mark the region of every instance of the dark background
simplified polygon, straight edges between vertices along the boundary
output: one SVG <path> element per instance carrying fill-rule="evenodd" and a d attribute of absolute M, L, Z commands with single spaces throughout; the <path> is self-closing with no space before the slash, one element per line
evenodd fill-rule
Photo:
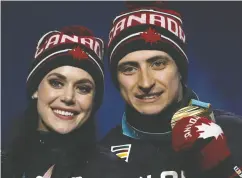
<path fill-rule="evenodd" d="M 115 16 L 125 9 L 123 2 L 51 2 L 40 2 L 1 2 L 2 6 L 1 15 L 2 28 L 1 41 L 2 46 L 1 77 L 2 94 L 1 103 L 2 108 L 1 117 L 2 144 L 8 140 L 10 127 L 14 120 L 25 108 L 27 103 L 25 93 L 25 83 L 30 62 L 33 58 L 37 42 L 42 35 L 48 31 L 53 30 L 70 25 L 83 25 L 93 30 L 96 35 L 107 41 L 109 29 L 112 21 Z M 190 62 L 189 71 L 190 72 L 188 84 L 198 95 L 200 100 L 211 103 L 214 108 L 218 108 L 233 112 L 237 114 L 242 115 L 242 25 L 242 2 L 174 2 L 169 2 L 169 7 L 179 10 L 183 17 L 185 31 L 188 42 L 188 57 Z M 105 94 L 103 104 L 97 115 L 97 128 L 98 138 L 102 138 L 110 129 L 120 122 L 124 107 L 124 104 L 118 92 L 111 83 L 108 67 L 106 62 L 105 67 L 106 79 Z"/>

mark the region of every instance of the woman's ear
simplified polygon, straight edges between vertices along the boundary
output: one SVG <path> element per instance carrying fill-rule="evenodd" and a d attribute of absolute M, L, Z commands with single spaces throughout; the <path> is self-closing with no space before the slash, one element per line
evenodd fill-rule
<path fill-rule="evenodd" d="M 32 95 L 32 99 L 37 99 L 38 97 L 38 92 L 37 91 Z"/>

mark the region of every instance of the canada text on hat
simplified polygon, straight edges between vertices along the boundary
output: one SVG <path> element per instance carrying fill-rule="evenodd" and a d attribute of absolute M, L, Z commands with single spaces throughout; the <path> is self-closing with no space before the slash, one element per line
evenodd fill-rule
<path fill-rule="evenodd" d="M 84 36 L 68 35 L 62 33 L 57 31 L 51 31 L 53 32 L 49 32 L 42 37 L 38 43 L 35 55 L 35 58 L 37 58 L 40 54 L 49 49 L 63 44 L 72 43 L 82 44 L 83 45 L 95 52 L 98 57 L 102 60 L 103 52 L 104 45 L 102 40 L 99 38 L 87 36 L 86 37 Z M 42 44 L 42 41 L 46 35 L 50 34 L 48 33 L 53 33 L 45 42 L 41 47 L 40 44 Z"/>
<path fill-rule="evenodd" d="M 185 36 L 184 32 L 182 28 L 182 21 L 179 15 L 179 14 L 174 11 L 170 10 L 166 10 L 158 11 L 150 9 L 139 9 L 141 10 L 132 11 L 121 15 L 115 18 L 113 22 L 113 27 L 110 32 L 109 35 L 109 41 L 108 45 L 111 45 L 110 44 L 115 37 L 117 35 L 122 31 L 130 27 L 139 26 L 137 25 L 146 24 L 158 26 L 159 26 L 166 29 L 175 35 L 184 43 L 185 43 Z"/>
<path fill-rule="evenodd" d="M 41 64 L 50 59 L 56 56 L 67 53 L 72 55 L 73 56 L 78 53 L 81 54 L 82 51 L 82 55 L 85 58 L 90 58 L 97 66 L 100 70 L 103 77 L 104 76 L 103 71 L 101 64 L 103 61 L 104 47 L 104 43 L 102 39 L 91 36 L 86 36 L 68 35 L 58 31 L 50 31 L 42 36 L 40 40 L 39 40 L 36 48 L 35 59 L 33 67 L 30 72 L 27 78 L 27 82 L 31 76 Z M 84 47 L 88 49 L 87 50 L 83 50 L 76 46 L 76 45 L 80 44 Z M 56 46 L 56 50 L 50 50 Z M 47 51 L 51 51 L 51 53 L 49 52 Z M 69 46 L 64 46 L 67 45 Z"/>

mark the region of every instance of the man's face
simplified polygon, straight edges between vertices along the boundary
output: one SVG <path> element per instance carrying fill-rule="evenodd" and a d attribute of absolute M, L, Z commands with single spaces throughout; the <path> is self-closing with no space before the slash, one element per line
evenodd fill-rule
<path fill-rule="evenodd" d="M 118 72 L 117 72 L 120 90 L 122 96 L 127 103 L 141 113 L 150 115 L 159 113 L 165 109 L 169 105 L 174 101 L 180 101 L 182 97 L 182 87 L 180 74 L 176 65 L 174 61 L 171 56 L 166 53 L 162 51 L 154 50 L 143 50 L 139 51 L 136 51 L 128 54 L 119 61 L 118 66 Z"/>

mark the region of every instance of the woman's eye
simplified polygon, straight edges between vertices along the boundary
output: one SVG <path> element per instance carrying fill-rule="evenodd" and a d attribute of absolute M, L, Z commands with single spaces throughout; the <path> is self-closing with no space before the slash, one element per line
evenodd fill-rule
<path fill-rule="evenodd" d="M 52 80 L 49 80 L 50 85 L 55 88 L 60 88 L 64 85 L 61 81 L 54 79 L 50 79 Z"/>
<path fill-rule="evenodd" d="M 82 85 L 84 86 L 78 86 L 77 88 L 79 92 L 83 94 L 87 94 L 91 92 L 92 88 L 93 87 Z"/>

